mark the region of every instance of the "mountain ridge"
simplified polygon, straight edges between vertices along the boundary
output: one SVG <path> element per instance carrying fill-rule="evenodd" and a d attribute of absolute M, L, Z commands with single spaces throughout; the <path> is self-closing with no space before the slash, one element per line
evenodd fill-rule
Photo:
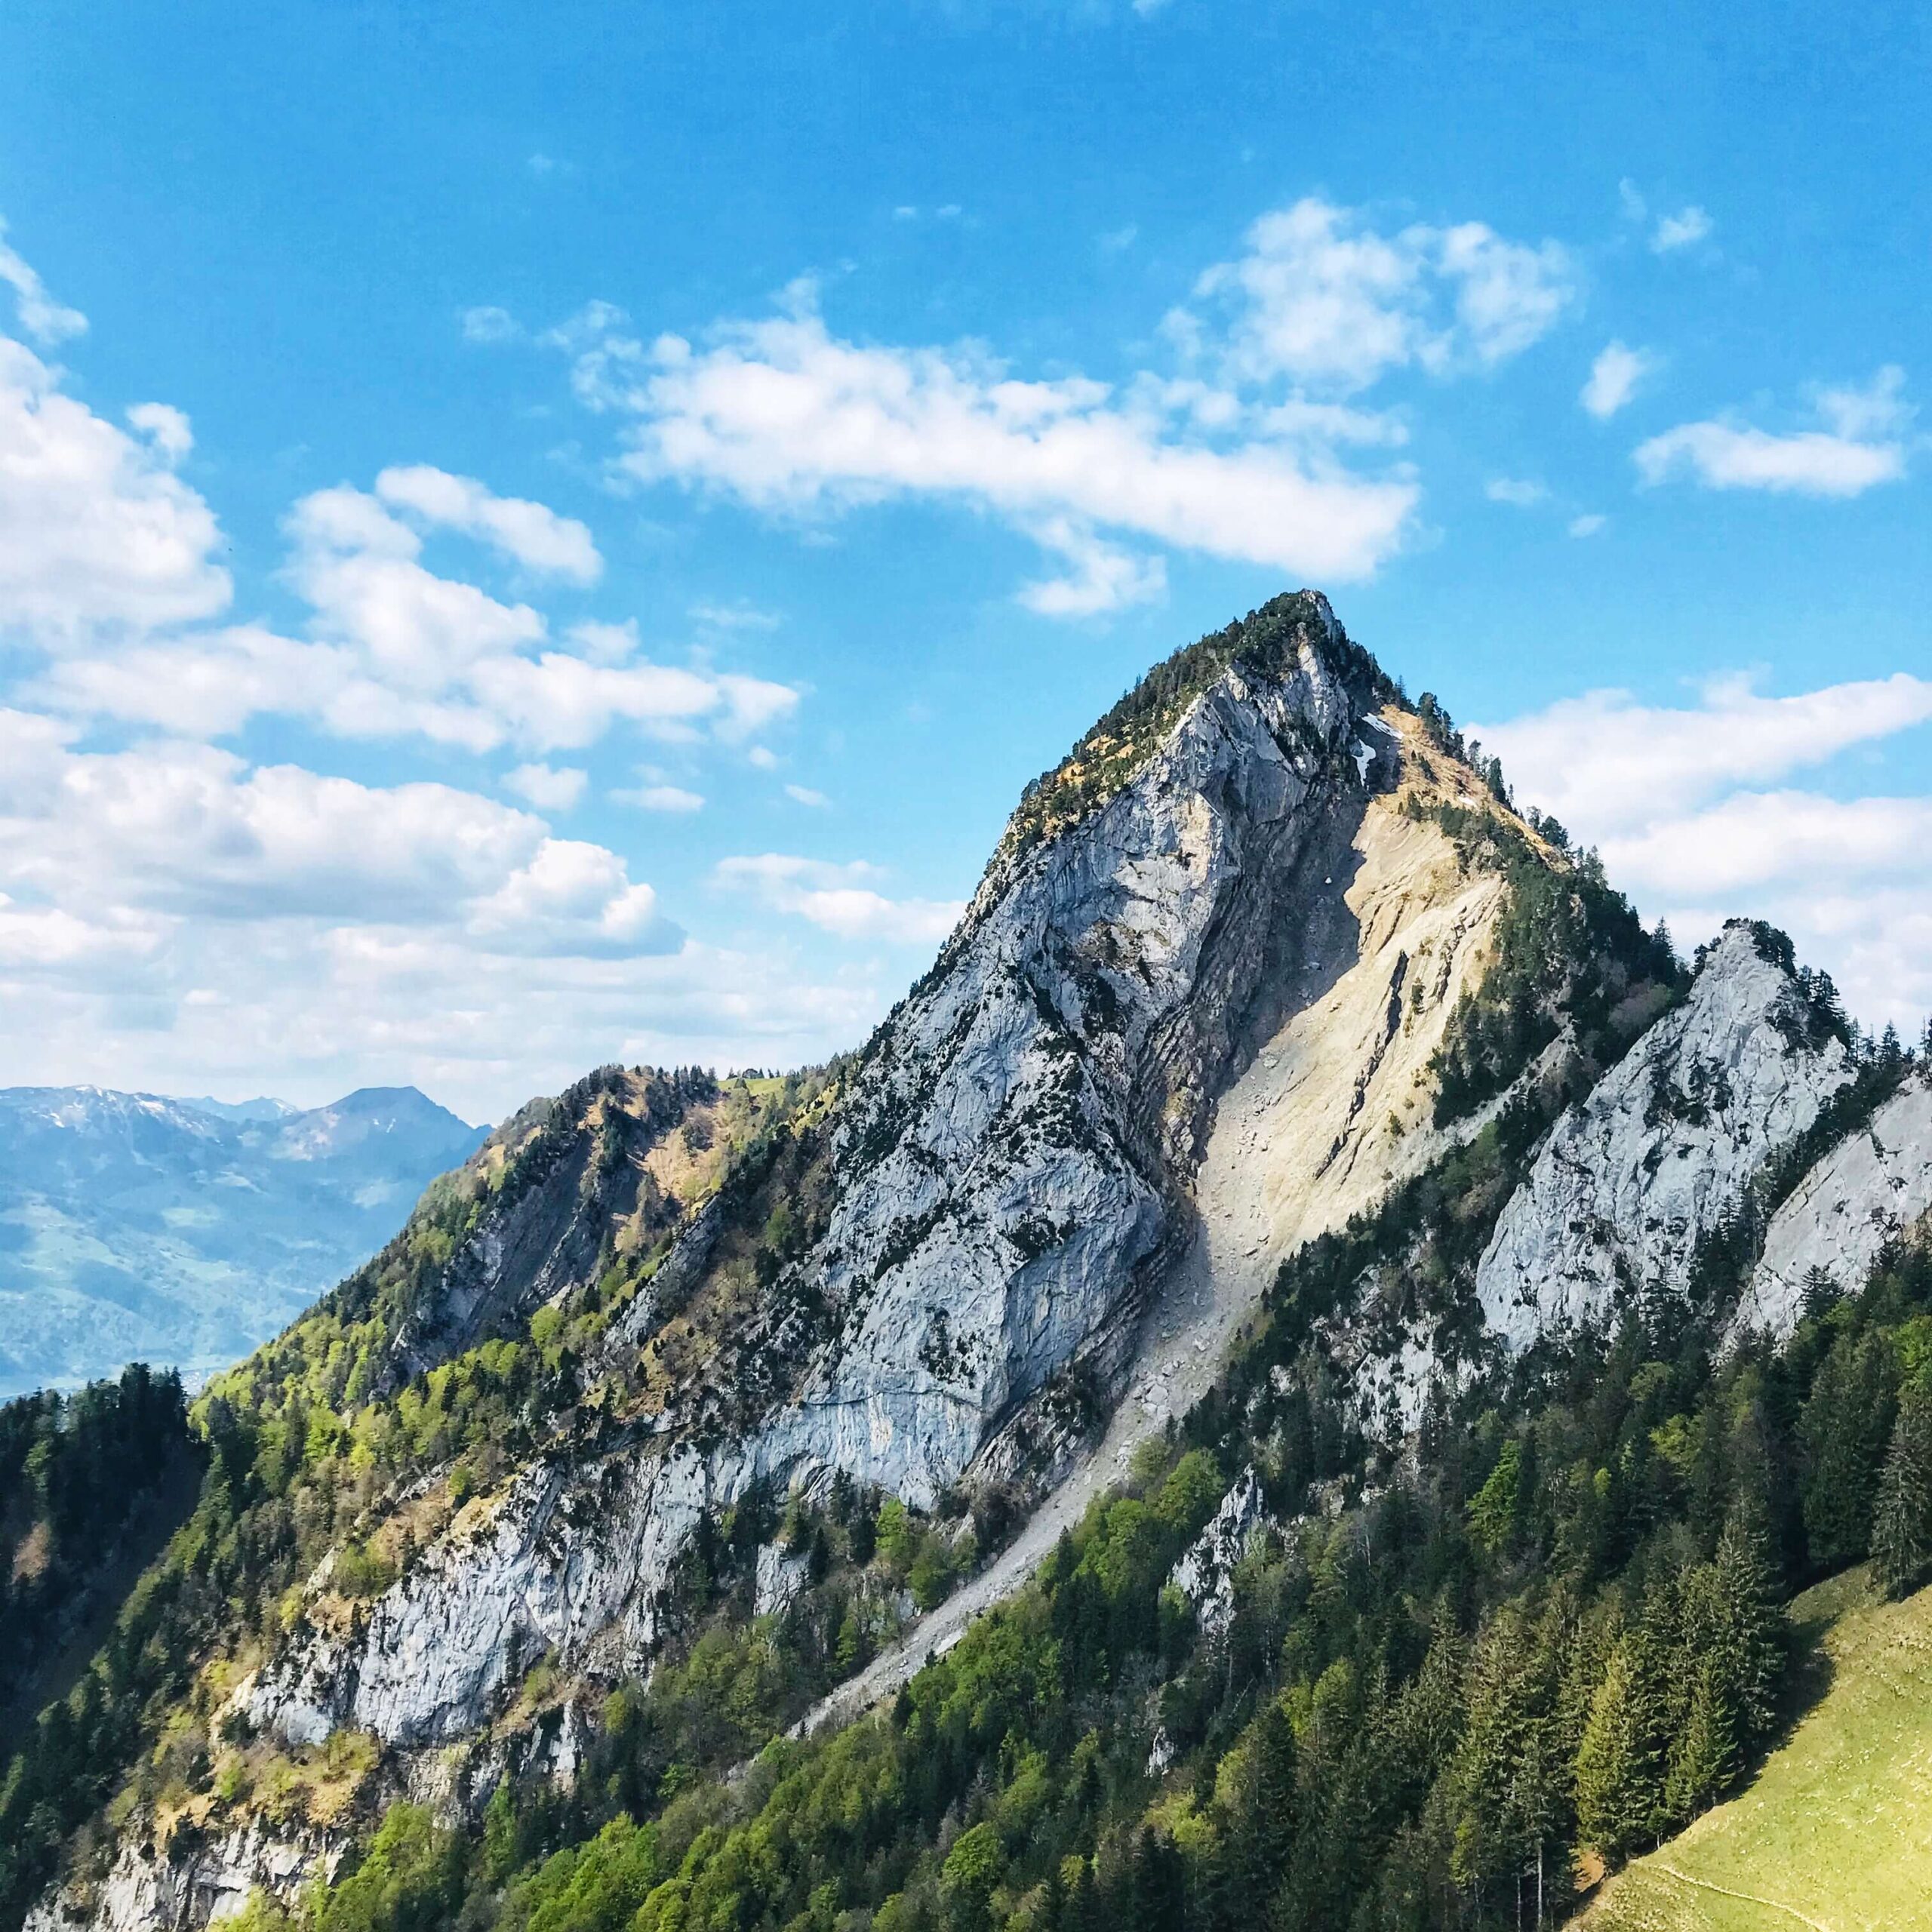
<path fill-rule="evenodd" d="M 204 1531 L 246 1595 L 242 1607 L 173 1625 L 210 1767 L 128 1786 L 145 1829 L 38 1909 L 36 1927 L 202 1920 L 258 1885 L 281 1897 L 354 1853 L 379 1802 L 411 1797 L 463 1829 L 497 1804 L 583 1804 L 641 1709 L 664 1724 L 707 1649 L 795 1631 L 810 1669 L 746 1742 L 928 1681 L 921 1660 L 965 1638 L 971 1614 L 1007 1598 L 1044 1616 L 1144 1497 L 1167 1552 L 1118 1643 L 1201 1644 L 1204 1671 L 1247 1627 L 1238 1574 L 1219 1635 L 1158 1595 L 1169 1563 L 1238 1492 L 1241 1540 L 1337 1535 L 1432 1468 L 1451 1483 L 1477 1453 L 1471 1562 L 1508 1549 L 1536 1462 L 1505 1457 L 1468 1402 L 1515 1402 L 1626 1332 L 1740 1321 L 1735 1360 L 1774 1345 L 1739 1313 L 1782 1214 L 1823 1161 L 1841 1219 L 1892 1205 L 1894 1242 L 1919 1174 L 1915 1064 L 1871 1055 L 1768 929 L 1734 926 L 1687 974 L 1601 874 L 1476 767 L 1439 703 L 1408 705 L 1312 593 L 1298 593 L 1168 660 L 1022 798 L 961 921 L 924 976 L 857 1053 L 780 1081 L 608 1067 L 521 1112 L 427 1193 L 400 1235 L 292 1329 L 212 1386 L 198 1413 L 215 1452 Z M 1652 1247 L 1599 1238 L 1560 1174 L 1593 1176 Z M 1881 1113 L 1892 1139 L 1863 1165 L 1842 1154 Z M 1564 1255 L 1561 1306 L 1525 1303 Z M 1177 1708 L 1146 1764 L 1191 1735 Z M 1670 1195 L 1673 1161 L 1709 1181 Z"/>
<path fill-rule="evenodd" d="M 361 1089 L 320 1109 L 212 1112 L 202 1103 L 85 1086 L 0 1089 L 0 1114 L 14 1157 L 0 1183 L 0 1394 L 112 1374 L 138 1356 L 204 1377 L 268 1336 L 382 1238 L 398 1211 L 481 1135 L 412 1088 Z"/>

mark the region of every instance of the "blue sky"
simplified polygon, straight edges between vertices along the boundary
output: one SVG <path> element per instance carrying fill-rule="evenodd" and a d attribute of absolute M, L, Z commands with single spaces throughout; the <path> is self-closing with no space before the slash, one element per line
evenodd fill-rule
<path fill-rule="evenodd" d="M 0 1078 L 322 1099 L 356 1083 L 412 1080 L 480 1118 L 606 1059 L 788 1063 L 852 1043 L 922 966 L 1018 793 L 1147 663 L 1285 586 L 1313 583 L 1412 692 L 1431 687 L 1686 940 L 1735 909 L 1778 918 L 1873 1023 L 1932 1008 L 1932 677 L 1922 385 L 1929 295 L 1926 28 L 1909 13 L 1629 7 L 1583 24 L 1496 10 L 1052 5 L 779 8 L 15 6 L 0 26 Z"/>

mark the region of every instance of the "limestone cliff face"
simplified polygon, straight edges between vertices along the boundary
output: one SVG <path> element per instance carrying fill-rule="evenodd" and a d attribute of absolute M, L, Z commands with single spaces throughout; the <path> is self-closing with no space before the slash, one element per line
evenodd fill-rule
<path fill-rule="evenodd" d="M 68 1932 L 83 1924 L 94 1932 L 180 1932 L 240 1913 L 257 1889 L 292 1903 L 303 1884 L 333 1877 L 349 1843 L 346 1837 L 312 1831 L 277 1835 L 253 1824 L 214 1838 L 195 1850 L 171 1858 L 154 1847 L 125 1841 L 107 1873 L 95 1881 L 63 1887 L 28 1913 L 23 1932 Z"/>
<path fill-rule="evenodd" d="M 1753 1174 L 1767 1156 L 1806 1129 L 1854 1069 L 1842 1041 L 1820 1030 L 1795 975 L 1749 924 L 1731 924 L 1703 963 L 1684 1003 L 1656 1022 L 1587 1097 L 1558 1123 L 1524 1183 L 1506 1207 L 1478 1269 L 1478 1289 L 1486 1321 L 1512 1349 L 1579 1324 L 1614 1320 L 1620 1307 L 1644 1289 L 1684 1292 L 1699 1241 L 1739 1209 Z"/>
<path fill-rule="evenodd" d="M 1817 1162 L 1774 1214 L 1732 1327 L 1734 1334 L 1749 1325 L 1781 1339 L 1789 1334 L 1803 1312 L 1807 1288 L 1817 1279 L 1841 1292 L 1857 1293 L 1887 1243 L 1906 1232 L 1932 1208 L 1932 1070 L 1923 1068 L 1908 1075 L 1897 1092 Z"/>
<path fill-rule="evenodd" d="M 483 1516 L 470 1512 L 384 1596 L 333 1634 L 306 1630 L 263 1675 L 248 1706 L 255 1721 L 302 1740 L 347 1722 L 405 1746 L 438 1743 L 475 1727 L 527 1660 L 548 1650 L 570 1668 L 637 1668 L 656 1636 L 656 1598 L 702 1513 L 726 1506 L 756 1481 L 815 1487 L 840 1469 L 921 1505 L 971 1472 L 1035 1465 L 1064 1434 L 1060 1401 L 1076 1369 L 1103 1394 L 1115 1386 L 1152 1281 L 1192 1222 L 1188 1186 L 1205 1126 L 1237 1054 L 1334 979 L 1327 928 L 1345 926 L 1350 845 L 1373 791 L 1398 768 L 1391 732 L 1363 722 L 1386 692 L 1318 597 L 1282 599 L 1228 638 L 1223 663 L 1164 715 L 1128 771 L 1097 782 L 1116 744 L 1095 739 L 1017 814 L 972 904 L 932 971 L 873 1039 L 831 1127 L 832 1204 L 820 1232 L 768 1285 L 741 1360 L 789 1371 L 780 1395 L 750 1427 L 721 1428 L 715 1387 L 697 1389 L 605 1449 L 526 1469 Z M 706 1276 L 718 1226 L 701 1214 L 611 1341 L 611 1364 Z"/>

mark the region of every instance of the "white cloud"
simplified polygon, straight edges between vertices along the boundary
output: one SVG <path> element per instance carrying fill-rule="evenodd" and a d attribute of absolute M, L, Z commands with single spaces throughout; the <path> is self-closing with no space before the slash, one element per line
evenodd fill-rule
<path fill-rule="evenodd" d="M 155 401 L 131 405 L 125 413 L 131 426 L 148 440 L 163 461 L 171 466 L 179 463 L 192 449 L 193 440 L 189 419 L 184 412 L 169 405 Z"/>
<path fill-rule="evenodd" d="M 1916 411 L 1903 400 L 1904 371 L 1894 365 L 1881 368 L 1866 386 L 1820 386 L 1814 392 L 1814 401 L 1819 414 L 1835 435 L 1854 440 L 1900 435 L 1911 424 Z"/>
<path fill-rule="evenodd" d="M 214 560 L 222 540 L 214 516 L 201 497 L 171 472 L 189 435 L 186 417 L 144 405 L 135 412 L 142 437 L 131 437 L 60 391 L 57 375 L 22 344 L 0 336 L 0 636 L 23 637 L 48 650 L 81 650 L 103 636 L 124 636 L 212 616 L 226 607 L 231 592 L 228 573 Z"/>
<path fill-rule="evenodd" d="M 531 500 L 497 497 L 480 482 L 425 465 L 386 468 L 377 478 L 376 494 L 385 503 L 409 510 L 426 522 L 456 530 L 485 541 L 533 571 L 557 576 L 579 584 L 594 583 L 602 573 L 602 561 L 586 525 Z"/>
<path fill-rule="evenodd" d="M 1549 493 L 1546 486 L 1534 480 L 1499 477 L 1491 479 L 1485 487 L 1485 496 L 1491 500 L 1523 508 L 1531 507 L 1546 500 Z"/>
<path fill-rule="evenodd" d="M 418 737 L 480 752 L 514 743 L 538 753 L 587 747 L 621 723 L 653 735 L 734 744 L 787 718 L 799 700 L 793 688 L 736 673 L 663 666 L 643 658 L 635 623 L 579 622 L 557 644 L 543 614 L 527 603 L 505 604 L 475 585 L 434 574 L 420 562 L 421 537 L 379 497 L 343 485 L 303 497 L 290 513 L 288 580 L 312 607 L 311 638 L 299 642 L 251 626 L 138 643 L 54 666 L 34 688 L 42 700 L 75 713 L 112 716 L 201 737 L 231 734 L 257 712 L 312 716 L 345 737 Z M 589 566 L 582 527 L 438 471 L 385 472 L 391 499 L 429 519 L 463 527 L 579 575 Z"/>
<path fill-rule="evenodd" d="M 623 469 L 638 479 L 669 478 L 730 494 L 755 506 L 800 514 L 834 512 L 909 494 L 948 497 L 999 512 L 1032 532 L 1076 528 L 1118 532 L 1312 577 L 1347 579 L 1366 575 L 1398 544 L 1417 493 L 1407 477 L 1366 481 L 1279 447 L 1251 442 L 1226 450 L 1170 439 L 1141 414 L 1115 405 L 1106 386 L 1078 378 L 1021 382 L 973 351 L 866 348 L 832 337 L 809 306 L 762 321 L 724 324 L 708 349 L 664 337 L 608 403 L 632 411 L 639 421 Z M 1146 567 L 1129 584 L 1146 591 Z"/>
<path fill-rule="evenodd" d="M 210 747 L 164 741 L 113 753 L 76 752 L 59 725 L 29 713 L 0 712 L 0 999 L 8 1011 L 11 1075 L 183 1088 L 192 1068 L 330 1066 L 339 1091 L 379 1067 L 408 1066 L 408 1078 L 467 1066 L 473 1091 L 500 1082 L 484 1111 L 506 1107 L 534 1081 L 537 1029 L 572 1044 L 573 1070 L 611 1056 L 611 1044 L 660 1018 L 638 999 L 668 971 L 647 963 L 679 950 L 683 938 L 615 852 L 554 836 L 531 814 L 442 784 L 368 786 L 288 765 L 257 768 Z M 757 1028 L 713 1008 L 713 1034 Z M 703 1005 L 701 983 L 677 995 Z"/>
<path fill-rule="evenodd" d="M 1650 245 L 1654 252 L 1661 254 L 1673 252 L 1706 240 L 1714 231 L 1715 223 L 1708 213 L 1700 207 L 1692 204 L 1675 214 L 1660 216 L 1652 233 Z"/>
<path fill-rule="evenodd" d="M 577 654 L 600 664 L 620 664 L 635 657 L 641 648 L 641 635 L 635 618 L 618 623 L 592 620 L 578 622 L 566 634 Z"/>
<path fill-rule="evenodd" d="M 1764 697 L 1740 676 L 1712 681 L 1696 705 L 1677 707 L 1640 703 L 1623 691 L 1597 691 L 1515 720 L 1471 728 L 1491 751 L 1500 756 L 1518 792 L 1594 836 L 1641 823 L 1651 814 L 1683 813 L 1738 785 L 1770 783 L 1862 744 L 1872 743 L 1932 720 L 1932 681 L 1900 672 L 1887 678 L 1844 683 L 1788 697 Z"/>
<path fill-rule="evenodd" d="M 1044 548 L 1059 552 L 1069 567 L 1064 575 L 1025 585 L 1018 594 L 1020 602 L 1041 615 L 1065 618 L 1102 615 L 1134 604 L 1158 601 L 1167 590 L 1164 563 L 1161 558 L 1137 555 L 1102 541 L 1063 518 L 1055 518 L 1035 533 Z"/>
<path fill-rule="evenodd" d="M 881 877 L 878 869 L 862 861 L 842 864 L 790 855 L 771 854 L 721 860 L 714 869 L 713 878 L 720 887 L 751 894 L 773 909 L 800 917 L 840 937 L 920 945 L 937 943 L 950 932 L 964 908 L 961 902 L 888 899 L 868 883 Z"/>
<path fill-rule="evenodd" d="M 797 783 L 787 783 L 783 788 L 788 797 L 801 805 L 814 809 L 823 809 L 829 806 L 830 801 L 824 792 Z"/>
<path fill-rule="evenodd" d="M 588 783 L 588 775 L 582 768 L 555 768 L 540 763 L 528 763 L 514 768 L 503 780 L 506 786 L 540 811 L 568 811 L 580 801 Z"/>
<path fill-rule="evenodd" d="M 1866 389 L 1831 389 L 1817 392 L 1814 406 L 1827 428 L 1779 434 L 1715 419 L 1681 425 L 1640 445 L 1633 454 L 1642 481 L 1653 485 L 1686 473 L 1709 488 L 1747 489 L 1847 499 L 1906 474 L 1906 448 L 1900 433 L 1913 413 L 1903 401 L 1903 371 L 1890 366 L 1880 371 Z"/>
<path fill-rule="evenodd" d="M 1864 879 L 1921 879 L 1932 889 L 1932 798 L 1872 797 L 1841 799 L 1798 790 L 1737 794 L 1700 812 L 1650 825 L 1606 841 L 1602 852 L 1613 875 L 1678 903 L 1741 902 L 1751 894 L 1805 885 L 1845 887 Z"/>
<path fill-rule="evenodd" d="M 6 223 L 0 219 L 0 282 L 12 290 L 19 325 L 29 337 L 45 346 L 84 333 L 89 325 L 85 315 L 54 300 L 37 272 L 5 242 Z"/>
<path fill-rule="evenodd" d="M 1595 692 L 1513 721 L 1472 728 L 1501 758 L 1519 798 L 1554 811 L 1577 841 L 1598 846 L 1611 879 L 1632 894 L 1647 916 L 1667 915 L 1681 945 L 1711 935 L 1728 915 L 1765 917 L 1792 933 L 1802 957 L 1832 971 L 1854 1011 L 1874 1027 L 1889 1020 L 1915 1033 L 1932 1001 L 1932 798 L 1918 795 L 1832 795 L 1792 786 L 1792 777 L 1843 754 L 1932 724 L 1932 680 L 1900 673 L 1779 698 L 1762 697 L 1743 678 L 1713 681 L 1694 705 L 1641 705 L 1622 692 Z"/>
<path fill-rule="evenodd" d="M 360 648 L 385 678 L 412 691 L 441 691 L 471 666 L 541 640 L 546 628 L 539 613 L 527 604 L 506 606 L 473 585 L 435 575 L 417 561 L 421 544 L 416 534 L 373 497 L 344 485 L 315 493 L 297 503 L 287 524 L 297 548 L 288 574 L 295 586 L 316 612 L 315 629 L 324 637 L 343 638 Z"/>
<path fill-rule="evenodd" d="M 1552 241 L 1531 245 L 1508 242 L 1481 222 L 1441 228 L 1417 224 L 1389 235 L 1375 230 L 1361 214 L 1311 196 L 1263 217 L 1249 229 L 1244 255 L 1207 270 L 1196 283 L 1195 298 L 1224 314 L 1228 327 L 1220 357 L 1238 379 L 1254 383 L 1281 376 L 1343 394 L 1366 388 L 1391 370 L 1416 363 L 1435 373 L 1493 365 L 1522 352 L 1547 332 L 1577 297 L 1577 275 L 1567 251 Z M 1169 318 L 1170 334 L 1205 352 L 1211 340 L 1198 316 L 1183 310 Z"/>
<path fill-rule="evenodd" d="M 1630 348 L 1620 340 L 1613 340 L 1596 357 L 1579 397 L 1584 409 L 1599 420 L 1607 420 L 1632 400 L 1639 387 L 1659 368 L 1658 359 L 1648 350 Z"/>
<path fill-rule="evenodd" d="M 761 608 L 742 598 L 729 603 L 715 601 L 703 602 L 691 607 L 689 614 L 693 620 L 707 627 L 732 631 L 739 630 L 771 631 L 779 627 L 782 620 L 775 614 Z"/>
<path fill-rule="evenodd" d="M 1573 517 L 1567 525 L 1567 534 L 1574 538 L 1583 539 L 1598 534 L 1607 526 L 1608 519 L 1604 514 L 1595 512 L 1585 512 Z"/>
<path fill-rule="evenodd" d="M 649 811 L 671 814 L 690 814 L 701 810 L 706 802 L 703 796 L 695 792 L 669 783 L 654 783 L 635 789 L 614 791 L 610 795 L 614 802 Z"/>
<path fill-rule="evenodd" d="M 404 921 L 482 933 L 497 907 L 554 884 L 561 864 L 541 820 L 479 795 L 434 783 L 375 787 L 287 764 L 251 768 L 235 755 L 204 746 L 163 740 L 112 753 L 78 753 L 60 744 L 45 721 L 0 712 L 0 739 L 14 773 L 0 817 L 0 881 L 17 899 L 24 890 L 82 918 L 115 907 L 192 919 L 251 922 L 270 918 Z M 595 931 L 642 934 L 634 891 L 614 854 L 598 860 L 608 890 L 595 909 Z M 569 847 L 578 906 L 588 848 Z"/>
<path fill-rule="evenodd" d="M 530 858 L 488 897 L 478 900 L 468 911 L 466 929 L 480 942 L 500 952 L 601 956 L 677 950 L 683 934 L 660 916 L 651 887 L 629 881 L 623 860 L 603 847 L 580 841 L 545 838 Z"/>
<path fill-rule="evenodd" d="M 521 326 L 508 310 L 494 305 L 481 305 L 465 309 L 460 318 L 464 340 L 475 344 L 494 345 L 520 340 L 523 333 Z"/>

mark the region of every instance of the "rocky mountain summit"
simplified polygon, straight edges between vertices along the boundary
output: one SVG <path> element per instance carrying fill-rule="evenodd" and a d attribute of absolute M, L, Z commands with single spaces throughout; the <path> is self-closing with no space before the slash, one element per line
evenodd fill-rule
<path fill-rule="evenodd" d="M 1411 705 L 1312 592 L 1281 598 L 1158 666 L 1022 798 L 955 932 L 861 1051 L 783 1078 L 607 1068 L 520 1113 L 426 1193 L 402 1232 L 294 1327 L 214 1386 L 203 1405 L 244 1611 L 183 1623 L 209 1765 L 122 1801 L 142 1832 L 103 1835 L 35 1924 L 199 1924 L 255 1885 L 284 1898 L 352 1847 L 379 1799 L 406 1793 L 464 1820 L 518 1780 L 566 1789 L 639 1686 L 674 1676 L 704 1629 L 812 1618 L 835 1582 L 843 1625 L 817 1637 L 823 1702 L 786 1715 L 806 1730 L 889 1694 L 1044 1565 L 1147 1450 L 1209 1417 L 1247 1434 L 1161 1573 L 1210 1643 L 1228 1629 L 1243 1553 L 1281 1528 L 1279 1469 L 1318 1409 L 1349 1445 L 1304 1461 L 1388 1479 L 1440 1427 L 1458 1392 L 1669 1309 L 1737 1345 L 1866 1267 L 1932 1203 L 1932 1091 L 1906 1057 L 1875 1056 L 1777 933 L 1734 923 L 1686 971 L 1557 828 L 1512 804 L 1432 698 Z M 1340 1511 L 1346 1484 L 1326 1475 L 1309 1518 Z"/>
<path fill-rule="evenodd" d="M 1119 1386 L 1152 1287 L 1189 1228 L 1189 1183 L 1210 1109 L 1232 1063 L 1332 974 L 1324 928 L 1349 921 L 1340 875 L 1377 778 L 1393 777 L 1392 731 L 1371 720 L 1389 689 L 1318 598 L 1282 600 L 1106 722 L 1023 801 L 965 915 L 934 966 L 841 1078 L 835 1106 L 800 1136 L 787 1240 L 754 1258 L 765 1280 L 727 1327 L 712 1307 L 698 1317 L 712 1354 L 704 1375 L 657 1390 L 651 1372 L 670 1327 L 732 1290 L 724 1203 L 701 1212 L 598 1341 L 594 1369 L 651 1392 L 610 1447 L 522 1472 L 484 1519 L 464 1521 L 346 1632 L 315 1620 L 250 1693 L 250 1721 L 306 1743 L 344 1723 L 412 1747 L 472 1733 L 527 1657 L 552 1651 L 567 1667 L 616 1673 L 642 1665 L 657 1635 L 657 1598 L 698 1527 L 757 1487 L 818 1491 L 836 1474 L 926 1508 L 950 1484 L 1038 1472 Z"/>

